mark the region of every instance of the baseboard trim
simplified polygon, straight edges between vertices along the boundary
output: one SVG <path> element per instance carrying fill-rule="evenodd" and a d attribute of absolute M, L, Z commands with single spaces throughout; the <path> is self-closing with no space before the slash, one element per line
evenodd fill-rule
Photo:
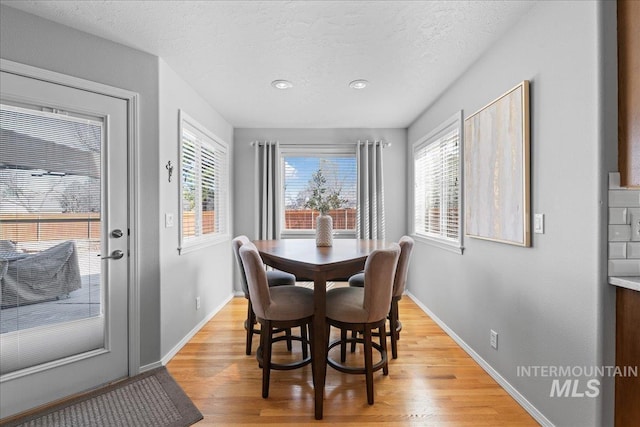
<path fill-rule="evenodd" d="M 451 329 L 437 316 L 423 304 L 410 292 L 406 292 L 406 295 L 414 302 L 464 350 L 471 357 L 511 396 L 539 423 L 545 427 L 555 427 L 553 423 L 549 420 L 515 388 L 488 363 Z"/>
<path fill-rule="evenodd" d="M 150 370 L 158 368 L 163 366 L 163 364 L 161 361 L 157 361 L 146 365 L 140 366 L 139 373 L 143 373 Z"/>
<path fill-rule="evenodd" d="M 189 340 L 195 336 L 197 332 L 219 312 L 220 312 L 229 301 L 234 298 L 234 294 L 232 292 L 224 301 L 213 310 L 200 322 L 179 342 L 160 360 L 160 366 L 166 366 L 169 361 L 189 342 Z M 145 365 L 145 367 L 155 365 L 155 363 L 150 365 Z M 141 370 L 142 373 L 142 367 Z"/>

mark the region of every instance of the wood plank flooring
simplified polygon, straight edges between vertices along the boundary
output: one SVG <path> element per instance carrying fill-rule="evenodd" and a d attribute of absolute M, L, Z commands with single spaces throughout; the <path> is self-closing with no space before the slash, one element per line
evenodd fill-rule
<path fill-rule="evenodd" d="M 204 415 L 198 426 L 251 425 L 266 424 L 275 425 L 292 424 L 297 426 L 321 423 L 355 426 L 378 425 L 401 426 L 537 426 L 536 421 L 407 296 L 400 301 L 400 317 L 403 324 L 397 359 L 391 359 L 388 377 L 377 371 L 374 376 L 375 405 L 369 406 L 366 402 L 365 376 L 343 374 L 328 367 L 325 393 L 324 418 L 320 422 L 314 419 L 313 391 L 311 366 L 289 371 L 272 371 L 269 399 L 261 398 L 261 371 L 255 358 L 258 336 L 254 338 L 253 353 L 250 357 L 244 353 L 245 339 L 243 324 L 246 314 L 246 299 L 239 297 L 227 304 L 167 365 L 168 370 Z M 291 357 L 282 341 L 274 347 L 275 356 L 281 361 Z M 293 356 L 300 356 L 300 347 L 294 343 Z M 360 358 L 359 351 L 351 357 Z"/>

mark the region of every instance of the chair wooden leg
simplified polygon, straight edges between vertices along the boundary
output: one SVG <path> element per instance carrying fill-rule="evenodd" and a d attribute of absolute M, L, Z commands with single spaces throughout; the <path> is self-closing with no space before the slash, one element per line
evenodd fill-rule
<path fill-rule="evenodd" d="M 367 396 L 368 405 L 372 405 L 374 403 L 373 382 L 373 373 L 372 350 L 372 339 L 371 328 L 368 324 L 364 328 L 364 346 L 365 368 Z"/>
<path fill-rule="evenodd" d="M 325 356 L 325 360 L 328 358 L 330 337 L 331 331 L 331 325 L 327 322 L 325 320 L 325 336 L 323 345 L 324 347 Z M 317 362 L 313 356 L 312 359 L 312 372 L 314 372 L 313 369 L 313 364 Z M 317 385 L 315 381 L 315 375 L 312 375 L 313 378 L 314 390 Z M 310 328 L 313 332 L 313 328 L 314 329 L 312 325 L 310 325 Z M 321 320 L 313 319 L 315 320 L 313 321 L 323 321 Z M 312 348 L 312 355 L 314 354 Z"/>
<path fill-rule="evenodd" d="M 262 323 L 261 328 L 262 331 L 261 336 L 261 340 L 263 343 L 262 348 L 263 362 L 263 366 L 262 397 L 267 399 L 269 392 L 269 387 L 271 364 L 271 355 L 272 337 L 272 333 L 271 322 L 267 320 Z"/>
<path fill-rule="evenodd" d="M 291 352 L 292 350 L 292 341 L 291 339 L 292 333 L 290 328 L 287 328 L 285 332 L 286 336 L 287 336 L 286 345 L 288 351 Z"/>
<path fill-rule="evenodd" d="M 310 323 L 305 326 L 308 330 L 309 343 L 311 354 L 312 355 L 314 354 L 314 350 L 313 329 L 313 323 Z M 311 371 L 313 374 L 314 370 L 315 358 L 311 356 Z M 312 375 L 313 383 L 315 389 L 315 380 L 314 375 Z"/>
<path fill-rule="evenodd" d="M 351 335 L 353 340 L 351 343 L 351 353 L 354 353 L 356 349 L 356 343 L 355 339 L 357 338 L 357 331 L 355 330 L 353 330 Z M 344 360 L 343 361 L 344 363 Z"/>
<path fill-rule="evenodd" d="M 301 344 L 302 356 L 305 360 L 308 356 L 308 342 L 307 325 L 303 325 L 300 327 L 301 333 L 301 337 L 302 339 Z"/>
<path fill-rule="evenodd" d="M 313 338 L 313 323 L 311 322 L 306 325 L 307 331 L 308 333 L 309 345 L 311 353 L 313 354 L 313 347 L 314 343 Z"/>
<path fill-rule="evenodd" d="M 392 355 L 393 359 L 397 359 L 397 342 L 399 339 L 399 332 L 397 331 L 398 323 L 398 304 L 397 300 L 392 300 L 391 307 L 390 316 L 390 329 L 391 343 Z"/>
<path fill-rule="evenodd" d="M 386 322 L 382 323 L 382 324 L 379 329 L 380 345 L 382 349 L 382 357 L 386 359 L 383 365 L 383 375 L 388 375 L 388 357 L 386 357 L 387 353 L 387 349 L 386 328 Z"/>
<path fill-rule="evenodd" d="M 347 330 L 345 329 L 341 329 L 341 336 L 340 353 L 340 357 L 341 363 L 345 363 L 346 359 L 346 350 Z"/>
<path fill-rule="evenodd" d="M 246 323 L 245 327 L 246 331 L 246 355 L 250 355 L 252 348 L 252 340 L 254 331 L 255 315 L 253 311 L 252 306 L 250 299 L 248 299 L 248 307 Z"/>
<path fill-rule="evenodd" d="M 256 351 L 256 359 L 258 360 L 259 368 L 262 369 L 263 367 L 263 350 L 265 343 L 265 337 L 263 333 L 264 330 L 262 324 L 261 325 L 259 339 L 259 345 Z"/>

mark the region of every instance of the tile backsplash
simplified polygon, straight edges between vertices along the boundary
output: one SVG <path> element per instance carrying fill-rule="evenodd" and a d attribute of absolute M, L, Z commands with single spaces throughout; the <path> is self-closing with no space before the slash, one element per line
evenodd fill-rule
<path fill-rule="evenodd" d="M 608 233 L 608 276 L 640 276 L 640 189 L 628 189 L 620 187 L 620 173 L 609 173 L 609 182 L 608 204 L 609 208 Z"/>

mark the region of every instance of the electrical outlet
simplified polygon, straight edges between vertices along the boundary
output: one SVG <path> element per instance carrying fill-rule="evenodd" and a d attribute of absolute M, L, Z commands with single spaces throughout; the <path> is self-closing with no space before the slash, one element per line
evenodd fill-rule
<path fill-rule="evenodd" d="M 196 298 L 196 310 L 199 310 L 201 306 L 201 301 L 199 296 L 197 297 Z"/>
<path fill-rule="evenodd" d="M 498 334 L 496 331 L 492 330 L 490 330 L 490 344 L 492 348 L 497 349 L 498 347 Z"/>

